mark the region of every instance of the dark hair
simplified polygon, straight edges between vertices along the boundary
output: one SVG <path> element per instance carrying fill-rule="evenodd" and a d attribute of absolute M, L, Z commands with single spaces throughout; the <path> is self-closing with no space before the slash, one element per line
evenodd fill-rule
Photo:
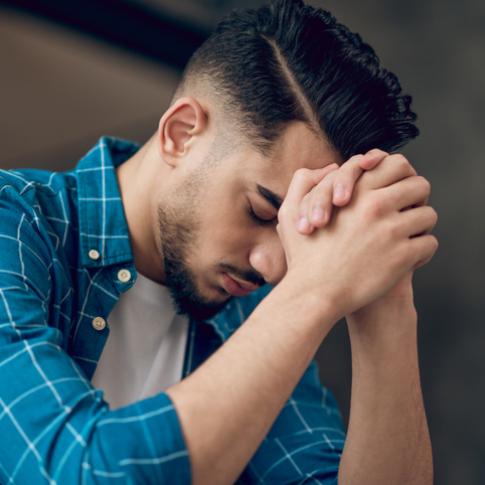
<path fill-rule="evenodd" d="M 214 32 L 194 54 L 187 65 L 183 79 L 197 78 L 208 79 L 214 92 L 219 94 L 228 112 L 239 115 L 241 125 L 254 145 L 264 153 L 269 151 L 288 123 L 295 120 L 305 121 L 316 133 L 324 134 L 345 160 L 356 153 L 363 153 L 375 147 L 393 152 L 420 133 L 415 125 L 416 115 L 410 110 L 411 96 L 401 94 L 401 86 L 396 76 L 382 67 L 373 49 L 357 35 L 338 22 L 329 12 L 305 4 L 300 0 L 276 0 L 261 8 L 233 11 L 218 24 Z"/>

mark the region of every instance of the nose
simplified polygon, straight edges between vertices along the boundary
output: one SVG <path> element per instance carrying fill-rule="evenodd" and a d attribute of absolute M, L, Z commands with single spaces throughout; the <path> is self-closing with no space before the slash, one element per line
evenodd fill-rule
<path fill-rule="evenodd" d="M 264 278 L 266 282 L 275 285 L 283 278 L 287 270 L 286 257 L 278 235 L 274 234 L 270 239 L 266 236 L 265 240 L 258 243 L 252 248 L 249 257 L 249 262 L 253 269 L 259 273 Z"/>

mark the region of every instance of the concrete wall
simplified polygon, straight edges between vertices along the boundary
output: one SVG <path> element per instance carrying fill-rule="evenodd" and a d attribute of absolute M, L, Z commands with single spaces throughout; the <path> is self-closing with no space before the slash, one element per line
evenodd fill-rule
<path fill-rule="evenodd" d="M 416 301 L 420 315 L 420 343 L 423 386 L 434 447 L 437 485 L 480 484 L 485 480 L 485 420 L 481 418 L 485 403 L 485 265 L 484 190 L 485 176 L 483 144 L 485 140 L 485 3 L 471 0 L 455 1 L 342 0 L 320 3 L 374 46 L 386 66 L 398 74 L 406 91 L 413 95 L 422 135 L 404 151 L 418 170 L 433 182 L 432 203 L 439 211 L 440 221 L 436 231 L 442 245 L 433 262 L 416 274 Z M 177 73 L 62 29 L 0 10 L 0 108 L 0 164 L 1 168 L 31 166 L 53 169 L 68 169 L 103 134 L 113 134 L 143 141 L 152 133 L 177 81 Z M 349 353 L 345 324 L 336 327 L 318 353 L 322 377 L 334 391 L 347 415 L 350 380 Z"/>

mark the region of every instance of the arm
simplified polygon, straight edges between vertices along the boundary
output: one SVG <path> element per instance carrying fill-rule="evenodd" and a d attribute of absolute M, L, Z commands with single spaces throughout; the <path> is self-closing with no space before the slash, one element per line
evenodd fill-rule
<path fill-rule="evenodd" d="M 343 455 L 339 478 L 342 483 L 373 484 L 383 483 L 424 484 L 432 483 L 433 475 L 431 446 L 420 386 L 416 333 L 417 317 L 413 302 L 411 279 L 413 272 L 409 272 L 399 283 L 386 294 L 347 317 L 352 353 L 352 364 L 353 372 L 351 406 L 348 436 Z M 329 202 L 336 182 L 347 186 L 347 200 L 342 205 L 349 201 L 354 184 L 361 173 L 353 168 L 352 158 L 342 168 L 328 176 L 305 196 L 300 208 L 313 224 L 301 233 L 311 234 L 314 228 L 323 228 L 326 221 L 310 220 L 314 207 L 324 206 L 330 214 Z M 370 153 L 385 162 L 373 173 L 369 172 L 362 178 L 373 179 L 373 187 L 382 187 L 417 174 L 407 160 L 400 156 L 391 156 L 379 150 L 372 150 L 366 157 L 358 162 L 362 168 L 372 169 L 368 162 Z M 408 233 L 411 237 L 428 232 L 437 220 L 435 214 L 423 210 L 429 195 L 429 187 L 422 192 L 421 198 L 415 197 L 413 206 L 421 206 L 421 225 Z M 411 205 L 401 204 L 400 212 L 409 209 Z M 414 190 L 408 182 L 408 190 Z"/>
<path fill-rule="evenodd" d="M 326 230 L 308 237 L 297 234 L 294 227 L 299 217 L 298 207 L 303 197 L 318 181 L 318 174 L 303 170 L 296 173 L 279 214 L 278 232 L 287 257 L 288 270 L 282 281 L 256 309 L 243 326 L 214 354 L 188 378 L 167 390 L 179 413 L 190 454 L 195 484 L 233 483 L 263 438 L 329 330 L 340 317 L 366 305 L 380 297 L 420 261 L 431 257 L 436 249 L 436 240 L 431 236 L 424 236 L 410 240 L 408 232 L 429 224 L 429 212 L 413 209 L 406 215 L 401 215 L 400 208 L 413 204 L 427 188 L 417 176 L 402 183 L 402 164 L 398 168 L 398 182 L 388 181 L 374 185 L 375 179 L 368 179 L 368 186 L 360 184 L 357 202 L 342 210 Z M 390 174 L 386 167 L 383 175 Z"/>
<path fill-rule="evenodd" d="M 0 483 L 31 484 L 57 483 L 62 484 L 111 484 L 116 479 L 134 483 L 190 483 L 189 459 L 175 410 L 168 396 L 164 393 L 111 412 L 100 391 L 93 387 L 64 349 L 63 336 L 59 329 L 49 325 L 49 294 L 53 285 L 51 268 L 53 264 L 40 221 L 29 220 L 18 204 L 10 201 L 19 195 L 4 187 L 0 207 Z"/>
<path fill-rule="evenodd" d="M 237 484 L 257 483 L 261 481 L 267 485 L 294 484 L 307 482 L 334 485 L 337 479 L 340 459 L 345 441 L 344 427 L 337 403 L 331 391 L 320 383 L 318 364 L 314 359 L 306 371 L 246 468 L 238 480 Z"/>
<path fill-rule="evenodd" d="M 417 317 L 412 298 L 411 275 L 409 274 L 385 296 L 351 315 L 347 319 L 352 351 L 352 367 L 353 371 L 351 407 L 348 434 L 343 456 L 339 482 L 346 484 L 385 484 L 392 483 L 422 485 L 433 483 L 432 452 L 420 385 L 417 344 Z"/>
<path fill-rule="evenodd" d="M 229 339 L 221 348 L 189 376 L 166 391 L 174 402 L 181 421 L 190 454 L 194 480 L 194 484 L 229 484 L 235 481 L 260 444 L 306 369 L 323 339 L 334 322 L 334 317 L 322 309 L 325 305 L 320 299 L 313 302 L 286 281 L 281 283 L 261 302 L 248 319 Z"/>

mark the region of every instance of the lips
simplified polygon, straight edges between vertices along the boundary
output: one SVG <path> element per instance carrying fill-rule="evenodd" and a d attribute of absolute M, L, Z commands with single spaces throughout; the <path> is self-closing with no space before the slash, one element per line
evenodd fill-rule
<path fill-rule="evenodd" d="M 226 292 L 234 296 L 244 296 L 250 293 L 259 287 L 259 285 L 240 280 L 232 276 L 227 273 L 222 273 L 222 283 L 224 288 Z"/>

